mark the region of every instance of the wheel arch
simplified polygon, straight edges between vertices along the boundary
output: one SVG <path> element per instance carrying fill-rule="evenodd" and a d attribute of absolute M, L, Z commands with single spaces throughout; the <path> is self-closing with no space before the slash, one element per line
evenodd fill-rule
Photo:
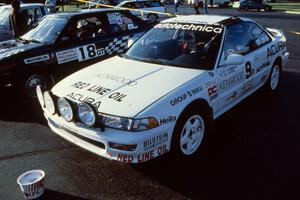
<path fill-rule="evenodd" d="M 191 109 L 206 108 L 209 115 L 209 117 L 213 117 L 213 109 L 206 100 L 202 98 L 197 98 L 199 99 L 196 99 L 191 102 L 186 106 L 183 109 L 179 115 L 178 120 L 183 114 L 184 113 Z"/>

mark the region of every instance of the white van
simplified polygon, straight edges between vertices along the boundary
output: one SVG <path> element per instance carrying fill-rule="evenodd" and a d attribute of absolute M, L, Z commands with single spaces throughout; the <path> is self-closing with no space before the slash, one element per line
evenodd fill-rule
<path fill-rule="evenodd" d="M 159 17 L 163 17 L 166 16 L 162 14 L 158 14 L 161 13 L 166 13 L 167 11 L 163 4 L 159 1 L 153 0 L 131 0 L 127 1 L 124 1 L 117 5 L 116 7 L 128 8 L 142 10 L 140 11 L 129 11 L 133 14 L 145 20 L 147 20 L 151 23 L 156 23 Z M 144 11 L 149 11 L 158 12 L 160 13 L 157 13 L 143 12 Z"/>

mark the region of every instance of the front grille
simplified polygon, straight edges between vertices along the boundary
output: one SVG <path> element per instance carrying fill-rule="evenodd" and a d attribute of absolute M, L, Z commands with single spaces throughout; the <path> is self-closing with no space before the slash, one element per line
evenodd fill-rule
<path fill-rule="evenodd" d="M 83 140 L 96 146 L 102 149 L 105 149 L 105 145 L 102 143 L 88 138 L 80 135 L 66 128 L 62 127 L 59 127 L 62 129 L 66 131 L 74 136 Z"/>

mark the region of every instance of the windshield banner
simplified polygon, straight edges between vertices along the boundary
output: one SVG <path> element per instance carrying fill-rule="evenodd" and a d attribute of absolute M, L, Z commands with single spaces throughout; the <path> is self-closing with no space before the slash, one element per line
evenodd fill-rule
<path fill-rule="evenodd" d="M 199 24 L 191 24 L 173 23 L 161 23 L 156 25 L 155 24 L 154 28 L 171 29 L 182 30 L 187 30 L 203 32 L 208 32 L 221 33 L 223 29 L 222 26 L 217 25 Z"/>

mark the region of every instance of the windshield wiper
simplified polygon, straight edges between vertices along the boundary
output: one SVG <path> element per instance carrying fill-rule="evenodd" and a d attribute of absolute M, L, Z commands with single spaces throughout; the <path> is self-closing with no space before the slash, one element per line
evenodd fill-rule
<path fill-rule="evenodd" d="M 30 39 L 26 39 L 22 37 L 17 38 L 22 41 L 28 42 L 32 42 L 46 44 L 45 42 L 31 38 Z"/>

